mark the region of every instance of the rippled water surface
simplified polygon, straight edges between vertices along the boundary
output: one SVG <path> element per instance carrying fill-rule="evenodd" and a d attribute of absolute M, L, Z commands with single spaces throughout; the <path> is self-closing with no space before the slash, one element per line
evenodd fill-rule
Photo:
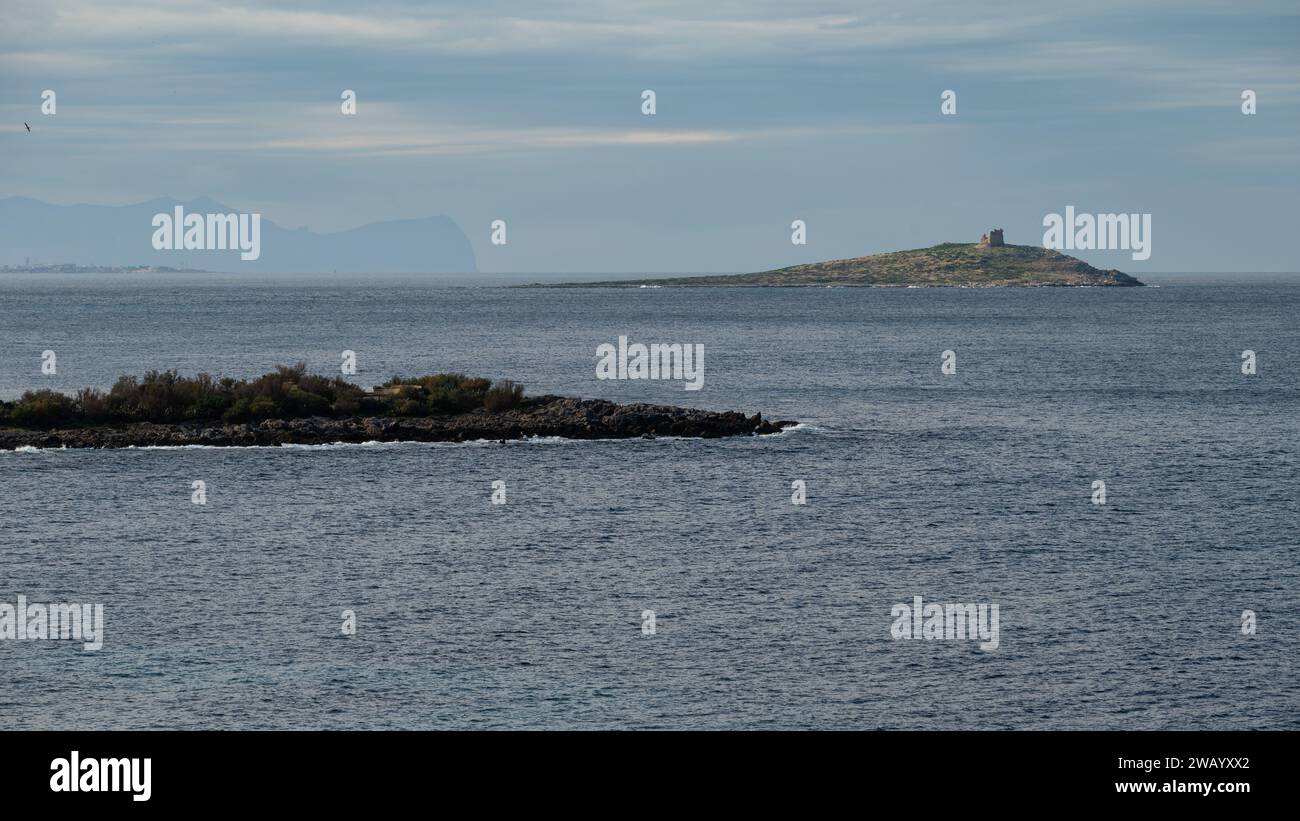
<path fill-rule="evenodd" d="M 0 641 L 0 728 L 1247 728 L 1300 726 L 1300 287 L 1181 285 L 1142 289 L 946 290 L 538 290 L 434 287 L 417 283 L 67 277 L 0 281 L 0 399 L 34 388 L 107 387 L 117 375 L 164 367 L 245 376 L 300 359 L 322 373 L 337 369 L 340 350 L 356 350 L 365 385 L 400 375 L 453 370 L 524 382 L 532 391 L 743 410 L 806 423 L 780 436 L 723 440 L 362 445 L 303 448 L 0 452 L 0 601 L 103 602 L 106 638 L 96 653 L 68 641 Z M 595 347 L 618 338 L 705 345 L 705 386 L 595 380 Z M 971 641 L 894 641 L 890 608 L 917 595 L 933 602 L 998 603 L 1001 646 L 987 653 Z M 57 352 L 58 376 L 40 375 L 40 353 Z M 490 505 L 491 482 L 506 480 L 508 504 Z M 1241 374 L 1242 350 L 1257 352 L 1259 374 Z M 1241 635 L 1242 610 L 1257 612 L 1258 634 Z M 207 506 L 190 503 L 194 479 L 208 483 Z M 342 610 L 357 612 L 357 635 L 341 635 Z M 791 481 L 806 481 L 807 505 L 791 505 Z M 939 373 L 944 349 L 957 352 L 957 374 Z M 1095 479 L 1107 482 L 1107 505 L 1089 503 Z M 642 635 L 641 612 L 655 610 L 657 634 Z"/>

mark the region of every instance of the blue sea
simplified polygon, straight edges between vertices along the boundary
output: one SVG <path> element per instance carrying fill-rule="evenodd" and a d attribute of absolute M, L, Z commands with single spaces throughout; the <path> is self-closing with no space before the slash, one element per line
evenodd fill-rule
<path fill-rule="evenodd" d="M 0 729 L 491 728 L 1300 729 L 1300 284 L 1208 284 L 1176 280 L 1148 289 L 525 289 L 449 286 L 420 280 L 136 275 L 23 276 L 0 279 L 0 399 L 42 386 L 69 391 L 157 368 L 248 377 L 297 360 L 322 373 L 338 373 L 342 350 L 356 351 L 359 383 L 451 370 L 525 383 L 528 391 L 737 410 L 801 423 L 778 436 L 716 440 L 534 441 L 226 449 L 30 450 L 0 453 L 0 601 L 103 603 L 104 647 L 92 652 L 73 641 L 0 641 Z M 704 389 L 686 392 L 679 381 L 597 381 L 595 348 L 618 339 L 704 345 Z M 924 602 L 998 604 L 1000 644 L 990 652 L 971 640 L 894 639 L 894 605 Z M 57 375 L 40 373 L 44 350 L 57 353 Z M 1255 351 L 1258 373 L 1242 374 L 1242 351 Z M 191 503 L 193 481 L 206 482 L 207 505 Z M 942 351 L 955 352 L 956 373 L 940 373 Z M 506 482 L 506 504 L 490 503 L 496 480 Z M 1106 482 L 1106 504 L 1093 504 L 1094 481 Z M 805 483 L 807 504 L 791 503 L 796 480 Z M 355 613 L 355 635 L 342 632 L 345 609 Z M 655 633 L 642 632 L 645 610 L 655 611 Z"/>

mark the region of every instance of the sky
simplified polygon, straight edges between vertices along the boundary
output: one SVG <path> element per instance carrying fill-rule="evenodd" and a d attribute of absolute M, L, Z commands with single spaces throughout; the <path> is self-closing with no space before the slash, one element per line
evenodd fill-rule
<path fill-rule="evenodd" d="M 1044 215 L 1064 212 L 1152 214 L 1151 258 L 1135 262 L 1127 250 L 1071 252 L 1097 266 L 1133 272 L 1300 272 L 1296 225 L 1300 196 L 1300 3 L 1284 2 L 1087 2 L 912 0 L 908 2 L 676 2 L 300 2 L 0 0 L 0 197 L 20 195 L 55 203 L 129 204 L 159 197 L 210 198 L 292 228 L 335 231 L 377 221 L 448 215 L 467 233 L 482 272 L 735 272 L 961 241 L 1002 226 L 1009 244 L 1042 245 Z M 492 245 L 490 224 L 506 220 L 507 244 Z M 341 113 L 343 89 L 357 93 L 356 116 Z M 791 244 L 792 221 L 806 223 L 807 245 Z M 40 113 L 45 88 L 57 92 L 56 114 Z M 1241 113 L 1244 89 L 1257 94 L 1257 114 Z M 956 115 L 941 114 L 943 91 L 956 92 Z M 656 92 L 656 114 L 642 114 L 642 91 Z"/>

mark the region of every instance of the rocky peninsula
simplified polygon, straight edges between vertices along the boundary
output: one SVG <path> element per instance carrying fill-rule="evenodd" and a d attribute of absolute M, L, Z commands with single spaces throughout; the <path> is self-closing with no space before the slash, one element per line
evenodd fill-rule
<path fill-rule="evenodd" d="M 797 423 L 765 420 L 760 416 L 639 403 L 626 404 L 554 396 L 524 397 L 521 386 L 449 374 L 392 381 L 369 392 L 342 380 L 308 375 L 300 365 L 248 381 L 218 380 L 206 375 L 188 379 L 173 372 L 151 372 L 142 379 L 124 377 L 107 393 L 85 390 L 73 397 L 51 391 L 29 392 L 15 403 L 0 403 L 0 451 L 24 447 L 112 448 L 191 445 L 244 446 L 378 442 L 456 442 L 554 436 L 576 439 L 618 439 L 672 436 L 709 438 L 776 433 Z"/>

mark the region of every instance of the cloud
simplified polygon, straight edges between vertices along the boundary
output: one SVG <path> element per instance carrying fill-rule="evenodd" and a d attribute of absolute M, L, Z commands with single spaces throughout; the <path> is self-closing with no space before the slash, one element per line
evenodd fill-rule
<path fill-rule="evenodd" d="M 168 48 L 179 42 L 217 44 L 263 40 L 278 44 L 366 48 L 381 46 L 449 56 L 494 56 L 548 53 L 594 53 L 644 59 L 676 58 L 685 55 L 709 58 L 796 54 L 810 50 L 897 49 L 921 45 L 995 41 L 1051 22 L 1042 13 L 994 17 L 956 5 L 937 13 L 901 18 L 886 3 L 870 3 L 851 14 L 836 5 L 817 12 L 816 6 L 763 3 L 730 6 L 727 11 L 697 4 L 569 3 L 557 10 L 525 4 L 475 4 L 471 14 L 457 4 L 375 6 L 360 10 L 350 3 L 337 11 L 187 0 L 130 0 L 110 5 L 86 0 L 49 0 L 38 10 L 21 13 L 2 41 L 37 42 L 109 49 L 130 44 L 147 52 Z"/>
<path fill-rule="evenodd" d="M 1260 46 L 1245 52 L 1209 53 L 1200 50 L 1184 51 L 1150 42 L 1138 49 L 1131 44 L 1099 40 L 1069 40 L 1035 44 L 988 54 L 961 54 L 942 60 L 952 72 L 976 75 L 998 75 L 1019 80 L 1052 82 L 1106 79 L 1119 90 L 1158 87 L 1158 93 L 1145 96 L 1140 105 L 1142 109 L 1170 109 L 1219 105 L 1230 108 L 1238 104 L 1241 89 L 1267 90 L 1272 102 L 1300 102 L 1300 62 L 1295 57 Z M 1132 104 L 1111 105 L 1112 109 L 1132 110 Z"/>
<path fill-rule="evenodd" d="M 56 75 L 81 75 L 112 71 L 121 66 L 122 60 L 113 55 L 46 50 L 9 50 L 0 55 L 0 71 L 15 74 L 22 72 L 47 76 Z"/>
<path fill-rule="evenodd" d="M 515 127 L 485 127 L 412 115 L 406 104 L 374 102 L 363 103 L 365 116 L 343 116 L 334 102 L 314 106 L 261 103 L 225 104 L 204 107 L 201 111 L 170 106 L 82 105 L 60 116 L 59 129 L 50 129 L 46 139 L 64 141 L 63 150 L 134 151 L 253 154 L 368 156 L 446 156 L 503 152 L 545 151 L 623 147 L 683 147 L 744 141 L 801 139 L 846 135 L 891 134 L 935 129 L 938 125 L 839 125 L 713 129 L 519 126 Z M 20 117 L 29 107 L 12 105 L 0 107 L 11 120 Z"/>

